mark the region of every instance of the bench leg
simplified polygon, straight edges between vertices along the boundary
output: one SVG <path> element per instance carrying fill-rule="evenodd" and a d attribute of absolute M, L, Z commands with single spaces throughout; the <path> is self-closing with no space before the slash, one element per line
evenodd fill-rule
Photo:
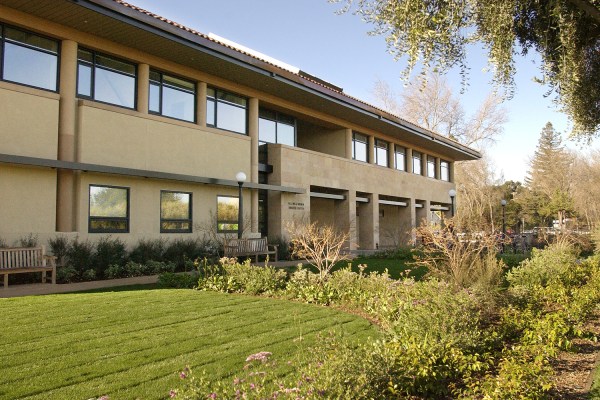
<path fill-rule="evenodd" d="M 5 273 L 4 276 L 4 282 L 3 280 L 4 284 L 4 289 L 7 289 L 8 285 L 8 275 L 10 274 Z"/>
<path fill-rule="evenodd" d="M 46 271 L 42 271 L 42 283 L 46 283 Z"/>

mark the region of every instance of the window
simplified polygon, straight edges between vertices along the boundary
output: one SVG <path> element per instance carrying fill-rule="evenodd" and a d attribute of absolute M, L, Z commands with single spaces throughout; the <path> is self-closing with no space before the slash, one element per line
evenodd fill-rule
<path fill-rule="evenodd" d="M 444 160 L 441 160 L 440 163 L 440 179 L 444 181 L 450 181 L 449 172 L 449 162 Z"/>
<path fill-rule="evenodd" d="M 421 160 L 422 154 L 418 152 L 414 151 L 413 150 L 412 157 L 413 163 L 412 167 L 413 171 L 411 171 L 415 174 L 421 175 Z"/>
<path fill-rule="evenodd" d="M 0 25 L 0 39 L 1 78 L 4 80 L 52 91 L 57 91 L 58 73 L 58 42 L 35 34 L 10 27 Z"/>
<path fill-rule="evenodd" d="M 149 95 L 149 112 L 191 122 L 195 122 L 195 117 L 196 91 L 194 82 L 189 81 L 152 70 L 150 72 Z"/>
<path fill-rule="evenodd" d="M 237 232 L 238 228 L 238 221 L 239 199 L 238 197 L 226 196 L 217 196 L 217 231 L 220 233 L 230 233 Z"/>
<path fill-rule="evenodd" d="M 402 147 L 396 146 L 395 147 L 395 166 L 397 170 L 405 171 L 406 169 L 406 149 Z"/>
<path fill-rule="evenodd" d="M 435 178 L 436 177 L 435 164 L 435 158 L 431 156 L 427 156 L 427 176 L 431 178 Z"/>
<path fill-rule="evenodd" d="M 384 141 L 379 139 L 375 139 L 375 163 L 380 166 L 387 167 L 388 165 L 388 143 Z"/>
<path fill-rule="evenodd" d="M 295 146 L 296 138 L 296 121 L 293 117 L 277 112 L 260 108 L 259 113 L 259 141 L 261 144 L 270 143 L 278 143 L 291 146 Z"/>
<path fill-rule="evenodd" d="M 89 233 L 129 233 L 129 189 L 122 187 L 100 186 L 90 185 L 89 190 Z"/>
<path fill-rule="evenodd" d="M 184 192 L 165 191 L 161 191 L 160 206 L 160 229 L 161 233 L 188 233 L 192 232 L 192 194 Z"/>
<path fill-rule="evenodd" d="M 359 161 L 368 162 L 368 140 L 367 136 L 357 133 L 353 133 L 352 146 L 352 158 Z"/>
<path fill-rule="evenodd" d="M 89 98 L 98 101 L 132 109 L 135 108 L 136 72 L 136 65 L 108 56 L 84 49 L 78 49 L 78 70 L 77 93 L 79 97 Z"/>
<path fill-rule="evenodd" d="M 211 88 L 207 88 L 207 125 L 222 129 L 231 131 L 243 134 L 247 134 L 247 99 L 234 94 L 217 89 Z"/>

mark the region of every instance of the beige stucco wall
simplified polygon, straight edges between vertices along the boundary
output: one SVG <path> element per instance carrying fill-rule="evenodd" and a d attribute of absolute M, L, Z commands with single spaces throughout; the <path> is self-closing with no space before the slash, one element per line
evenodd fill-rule
<path fill-rule="evenodd" d="M 88 102 L 82 102 L 79 108 L 80 121 L 79 158 L 81 162 L 148 170 L 209 177 L 233 180 L 237 171 L 243 171 L 250 177 L 250 139 L 246 136 L 213 130 L 203 129 L 193 124 L 171 122 L 164 118 L 156 118 L 108 106 L 96 106 Z"/>
<path fill-rule="evenodd" d="M 341 157 L 345 157 L 346 149 L 346 130 L 333 130 L 311 124 L 305 121 L 299 120 L 297 123 L 297 147 L 317 151 Z"/>
<path fill-rule="evenodd" d="M 54 234 L 55 228 L 56 180 L 56 170 L 24 167 L 0 164 L 0 238 L 6 241 L 8 245 L 13 245 L 15 241 L 22 237 L 32 234 L 37 235 L 43 242 Z"/>
<path fill-rule="evenodd" d="M 55 159 L 57 158 L 58 117 L 58 110 L 59 104 L 58 95 L 0 81 L 0 129 L 1 133 L 0 142 L 0 153 L 25 156 Z"/>

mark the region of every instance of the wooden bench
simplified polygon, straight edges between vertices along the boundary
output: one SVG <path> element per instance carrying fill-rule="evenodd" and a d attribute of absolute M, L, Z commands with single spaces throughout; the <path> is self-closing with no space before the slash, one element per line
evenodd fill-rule
<path fill-rule="evenodd" d="M 4 275 L 4 289 L 8 288 L 8 274 L 42 272 L 42 283 L 46 283 L 46 274 L 48 271 L 52 272 L 52 284 L 56 284 L 56 257 L 45 254 L 45 246 L 40 247 L 26 248 L 0 248 L 0 275 Z"/>
<path fill-rule="evenodd" d="M 255 256 L 255 262 L 258 262 L 258 257 L 261 255 L 274 255 L 275 261 L 278 261 L 277 251 L 278 246 L 268 244 L 266 237 L 261 238 L 225 239 L 224 246 L 224 257 L 236 257 Z"/>

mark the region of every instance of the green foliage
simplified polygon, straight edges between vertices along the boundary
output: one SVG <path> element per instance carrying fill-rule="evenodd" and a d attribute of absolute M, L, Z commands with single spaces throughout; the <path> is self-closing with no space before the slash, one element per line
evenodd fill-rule
<path fill-rule="evenodd" d="M 137 244 L 134 245 L 130 252 L 129 257 L 132 261 L 143 264 L 149 261 L 163 261 L 165 258 L 165 250 L 168 242 L 162 238 L 156 239 L 140 239 Z"/>
<path fill-rule="evenodd" d="M 158 282 L 158 286 L 162 288 L 189 289 L 196 287 L 198 280 L 198 275 L 194 273 L 180 273 L 166 272 L 159 275 Z"/>
<path fill-rule="evenodd" d="M 173 273 L 177 266 L 173 263 L 154 261 L 149 261 L 144 264 L 137 263 L 133 261 L 129 261 L 124 265 L 114 264 L 109 266 L 106 270 L 105 274 L 108 279 L 112 279 L 160 274 L 165 273 Z"/>
<path fill-rule="evenodd" d="M 56 237 L 48 240 L 49 247 L 52 254 L 57 257 L 57 265 L 64 265 L 66 256 L 67 256 L 69 248 L 69 239 L 65 236 L 56 236 Z"/>
<path fill-rule="evenodd" d="M 22 237 L 18 240 L 18 243 L 19 247 L 27 248 L 36 247 L 38 246 L 38 236 L 31 233 L 27 235 Z"/>
<path fill-rule="evenodd" d="M 70 244 L 66 253 L 66 263 L 65 267 L 73 272 L 72 279 L 75 281 L 83 280 L 85 276 L 90 276 L 90 274 L 85 271 L 93 270 L 94 262 L 94 245 L 88 241 L 80 241 L 76 238 Z"/>
<path fill-rule="evenodd" d="M 101 277 L 105 275 L 105 270 L 111 265 L 121 266 L 125 264 L 128 255 L 125 244 L 123 241 L 118 238 L 111 238 L 111 236 L 100 237 L 102 238 L 95 244 L 95 251 L 93 261 L 93 265 L 96 272 L 97 276 Z"/>

